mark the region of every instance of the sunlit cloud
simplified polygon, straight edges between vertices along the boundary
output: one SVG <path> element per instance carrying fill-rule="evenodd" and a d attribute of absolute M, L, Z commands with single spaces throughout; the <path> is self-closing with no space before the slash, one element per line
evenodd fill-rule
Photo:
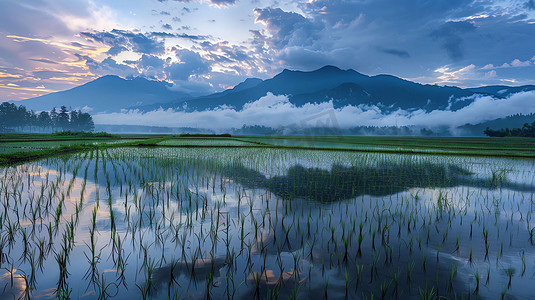
<path fill-rule="evenodd" d="M 19 74 L 11 74 L 3 72 L 0 72 L 0 78 L 20 78 L 23 76 Z"/>
<path fill-rule="evenodd" d="M 6 37 L 10 38 L 17 42 L 32 41 L 42 42 L 42 43 L 60 47 L 63 48 L 75 50 L 81 50 L 85 48 L 86 47 L 77 46 L 73 45 L 70 43 L 53 41 L 51 40 L 39 38 L 33 38 L 20 36 L 12 35 L 7 35 Z"/>
<path fill-rule="evenodd" d="M 6 85 L 0 84 L 0 89 L 8 89 L 24 91 L 30 91 L 37 92 L 45 94 L 46 93 L 50 93 L 57 92 L 57 90 L 48 89 L 41 85 L 42 86 L 32 87 L 22 87 L 12 83 Z"/>

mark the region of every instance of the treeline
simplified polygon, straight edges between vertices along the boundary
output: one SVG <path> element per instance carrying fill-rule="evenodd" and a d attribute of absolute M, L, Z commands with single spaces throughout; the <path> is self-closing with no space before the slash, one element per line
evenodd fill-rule
<path fill-rule="evenodd" d="M 50 112 L 44 111 L 37 113 L 32 110 L 28 110 L 22 105 L 18 106 L 12 103 L 4 102 L 0 104 L 0 132 L 7 132 L 40 131 L 44 132 L 63 131 L 94 131 L 94 123 L 90 114 L 81 112 L 80 110 L 73 110 L 69 111 L 64 105 L 58 111 L 55 107 Z"/>
<path fill-rule="evenodd" d="M 272 128 L 267 126 L 253 125 L 244 125 L 240 128 L 231 130 L 231 133 L 235 135 L 326 135 L 352 135 L 361 136 L 365 135 L 380 136 L 428 136 L 447 135 L 451 134 L 445 129 L 440 129 L 439 133 L 429 129 L 409 126 L 403 126 L 399 127 L 395 126 L 384 126 L 380 127 L 374 126 L 360 126 L 348 128 L 324 127 L 303 128 L 301 127 L 286 127 Z"/>
<path fill-rule="evenodd" d="M 493 130 L 488 127 L 484 130 L 485 135 L 489 136 L 490 137 L 535 137 L 535 122 L 531 123 L 532 124 L 525 123 L 522 128 L 515 128 L 511 129 L 507 128 L 503 128 L 498 130 Z"/>

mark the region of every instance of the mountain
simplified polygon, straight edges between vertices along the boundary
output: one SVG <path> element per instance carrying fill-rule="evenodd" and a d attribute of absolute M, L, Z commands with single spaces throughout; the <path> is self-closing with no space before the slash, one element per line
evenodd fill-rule
<path fill-rule="evenodd" d="M 87 106 L 91 109 L 91 113 L 102 112 L 114 112 L 126 108 L 131 108 L 163 102 L 167 102 L 179 99 L 187 99 L 192 97 L 184 92 L 173 91 L 169 89 L 169 84 L 165 82 L 148 80 L 140 77 L 128 80 L 115 76 L 108 75 L 100 78 L 80 86 L 65 91 L 57 92 L 26 100 L 19 101 L 16 103 L 24 105 L 29 109 L 38 110 L 50 110 L 54 107 L 58 108 L 63 105 L 75 109 L 80 109 Z"/>
<path fill-rule="evenodd" d="M 138 78 L 127 80 L 114 76 L 105 76 L 83 85 L 66 91 L 54 93 L 18 102 L 33 110 L 46 110 L 63 105 L 73 108 L 92 107 L 92 113 L 105 112 L 115 112 L 124 109 L 138 109 L 142 111 L 149 111 L 161 108 L 170 108 L 188 111 L 214 109 L 221 106 L 242 109 L 244 104 L 258 100 L 270 93 L 276 95 L 287 95 L 290 102 L 299 107 L 307 103 L 318 103 L 332 101 L 335 108 L 351 105 L 373 105 L 379 107 L 385 113 L 401 109 L 409 111 L 419 109 L 429 111 L 438 109 L 455 111 L 468 105 L 474 101 L 476 96 L 491 96 L 495 98 L 503 98 L 519 92 L 535 90 L 534 85 L 517 87 L 501 86 L 490 86 L 464 89 L 456 87 L 420 84 L 389 75 L 367 76 L 351 69 L 343 70 L 333 66 L 326 66 L 310 72 L 284 70 L 272 78 L 266 80 L 250 78 L 230 89 L 217 93 L 196 97 L 169 89 L 168 83 Z"/>
<path fill-rule="evenodd" d="M 535 89 L 535 85 L 530 85 L 513 87 L 500 85 L 493 86 L 486 86 L 477 88 L 473 88 L 467 89 L 477 93 L 485 93 L 490 94 L 497 98 L 506 98 L 511 95 L 516 93 L 530 91 Z"/>
<path fill-rule="evenodd" d="M 143 110 L 152 110 L 159 107 L 181 109 L 188 111 L 212 109 L 222 106 L 233 107 L 238 110 L 242 108 L 244 104 L 255 101 L 271 93 L 275 95 L 287 95 L 290 102 L 298 106 L 302 106 L 306 103 L 319 103 L 332 100 L 335 108 L 351 105 L 355 106 L 363 104 L 379 106 L 383 111 L 423 109 L 427 111 L 439 109 L 448 109 L 454 111 L 466 106 L 474 101 L 474 95 L 485 95 L 502 98 L 516 92 L 531 90 L 535 90 L 535 86 L 511 87 L 501 86 L 464 89 L 456 87 L 420 84 L 389 75 L 368 76 L 353 70 L 342 70 L 333 66 L 326 66 L 317 70 L 309 72 L 285 70 L 274 77 L 263 81 L 256 79 L 252 82 L 246 81 L 232 89 L 223 92 L 210 95 L 156 105 L 142 107 Z"/>
<path fill-rule="evenodd" d="M 250 89 L 255 87 L 263 81 L 258 78 L 248 78 L 243 82 L 230 89 L 220 92 L 196 98 L 204 100 L 207 99 L 216 99 L 216 101 L 220 101 L 219 99 L 227 95 L 236 93 L 245 90 Z M 166 109 L 170 108 L 177 109 L 185 109 L 189 103 L 188 100 L 194 98 L 190 97 L 191 98 L 181 98 L 168 102 L 161 102 L 154 104 L 137 107 L 139 109 L 144 111 L 148 111 L 155 110 L 161 108 Z M 216 104 L 210 107 L 205 108 L 214 108 L 221 105 L 224 105 L 223 101 L 221 104 Z M 129 107 L 129 109 L 133 109 L 136 107 Z M 194 109 L 200 109 L 195 106 Z"/>

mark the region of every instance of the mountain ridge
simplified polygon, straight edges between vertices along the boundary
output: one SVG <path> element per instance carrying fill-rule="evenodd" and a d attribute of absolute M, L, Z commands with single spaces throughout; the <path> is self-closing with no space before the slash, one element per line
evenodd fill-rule
<path fill-rule="evenodd" d="M 19 101 L 16 103 L 24 105 L 29 109 L 38 110 L 49 110 L 54 107 L 58 108 L 63 105 L 76 109 L 82 109 L 86 107 L 92 108 L 91 112 L 112 112 L 131 107 L 154 104 L 166 100 L 170 101 L 179 98 L 190 98 L 190 95 L 182 92 L 170 90 L 170 84 L 166 82 L 149 80 L 141 77 L 137 77 L 132 79 L 126 79 L 113 75 L 107 75 L 68 90 L 52 93 L 37 97 Z"/>
<path fill-rule="evenodd" d="M 439 109 L 455 111 L 472 103 L 476 96 L 491 96 L 495 98 L 504 98 L 518 92 L 535 90 L 534 85 L 518 86 L 488 86 L 473 88 L 461 88 L 453 86 L 442 86 L 417 83 L 387 74 L 369 76 L 350 69 L 343 70 L 335 66 L 327 65 L 314 71 L 303 71 L 286 69 L 269 79 L 249 78 L 229 89 L 216 93 L 200 96 L 194 96 L 171 89 L 171 84 L 163 81 L 154 81 L 139 77 L 131 79 L 125 79 L 112 75 L 104 76 L 72 89 L 17 102 L 35 110 L 46 110 L 63 105 L 74 108 L 91 107 L 93 113 L 108 112 L 116 112 L 126 109 L 137 109 L 141 111 L 147 111 L 163 108 L 170 108 L 188 111 L 198 111 L 212 109 L 223 106 L 241 110 L 246 103 L 255 101 L 270 93 L 276 95 L 286 95 L 291 103 L 297 106 L 301 106 L 307 103 L 320 103 L 332 100 L 335 108 L 351 105 L 375 105 L 385 111 L 422 109 L 428 111 Z"/>

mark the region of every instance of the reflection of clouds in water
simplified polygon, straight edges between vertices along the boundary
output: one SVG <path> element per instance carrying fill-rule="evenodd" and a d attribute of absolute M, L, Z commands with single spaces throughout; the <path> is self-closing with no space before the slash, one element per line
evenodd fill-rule
<path fill-rule="evenodd" d="M 224 290 L 226 270 L 226 229 L 230 240 L 229 251 L 234 251 L 234 268 L 231 275 L 245 282 L 237 296 L 248 300 L 254 291 L 254 273 L 259 274 L 262 296 L 280 277 L 286 283 L 282 293 L 288 293 L 307 276 L 306 289 L 323 288 L 323 280 L 329 277 L 329 287 L 336 289 L 344 285 L 344 270 L 336 269 L 343 254 L 342 233 L 345 224 L 345 239 L 352 234 L 353 241 L 349 243 L 349 277 L 355 277 L 354 263 L 359 217 L 366 216 L 363 256 L 357 261 L 367 267 L 371 264 L 372 254 L 384 254 L 380 241 L 382 232 L 377 232 L 375 253 L 371 249 L 370 234 L 377 228 L 379 215 L 389 223 L 380 223 L 391 227 L 391 245 L 397 253 L 392 266 L 380 266 L 384 271 L 379 280 L 360 289 L 367 292 L 378 291 L 381 280 L 391 280 L 390 273 L 399 267 L 403 275 L 409 262 L 408 242 L 423 237 L 423 250 L 418 250 L 414 241 L 414 259 L 418 267 L 425 252 L 431 259 L 436 253 L 436 242 L 444 240 L 441 230 L 449 228 L 449 236 L 440 247 L 440 280 L 446 278 L 452 263 L 461 261 L 462 255 L 473 247 L 476 258 L 481 258 L 481 223 L 475 222 L 473 241 L 465 238 L 476 210 L 486 215 L 493 196 L 518 195 L 511 205 L 505 205 L 503 216 L 519 207 L 522 211 L 530 201 L 520 202 L 522 192 L 508 189 L 488 189 L 488 172 L 494 159 L 432 159 L 409 156 L 368 155 L 341 154 L 339 156 L 312 154 L 277 156 L 271 159 L 278 150 L 250 151 L 223 151 L 215 153 L 206 151 L 174 150 L 175 157 L 183 155 L 194 158 L 194 164 L 184 160 L 167 158 L 168 149 L 143 150 L 141 159 L 135 149 L 109 151 L 127 165 L 129 172 L 125 181 L 116 180 L 110 162 L 105 170 L 110 174 L 112 206 L 124 253 L 131 253 L 127 268 L 127 283 L 141 284 L 145 277 L 134 277 L 147 272 L 141 267 L 143 255 L 138 243 L 148 247 L 148 257 L 158 264 L 152 277 L 167 288 L 170 273 L 174 272 L 181 287 L 174 290 L 201 296 L 208 274 L 218 276 L 214 295 Z M 330 192 L 334 188 L 340 191 L 359 186 L 353 178 L 373 184 L 385 181 L 403 189 L 392 189 L 373 198 L 367 194 L 344 201 L 339 196 L 328 204 L 302 200 L 322 193 L 323 186 Z M 468 168 L 470 162 L 488 161 L 481 168 L 482 175 L 471 181 L 469 189 L 466 185 L 448 186 L 445 181 L 435 181 L 433 176 L 413 176 L 411 169 L 457 177 L 462 185 L 464 178 L 473 177 L 460 168 L 452 168 L 439 162 Z M 524 222 L 517 222 L 517 212 L 511 229 L 519 238 L 519 242 L 505 249 L 504 262 L 519 266 L 519 247 L 530 249 Z M 97 248 L 103 250 L 99 267 L 111 280 L 116 271 L 111 261 L 110 226 L 103 227 L 98 236 Z M 94 186 L 85 188 L 92 194 L 83 197 L 90 202 L 81 213 L 81 221 L 76 233 L 77 243 L 76 251 L 86 252 L 87 229 L 94 205 Z M 287 202 L 277 195 L 291 190 L 270 187 L 267 182 L 289 182 L 302 180 L 315 188 L 303 189 L 297 183 L 296 188 L 304 191 L 301 196 Z M 446 222 L 451 211 L 445 209 L 442 220 L 435 216 L 439 189 L 447 196 L 448 206 L 457 214 L 450 228 Z M 106 187 L 101 181 L 98 220 L 109 223 L 109 211 Z M 155 222 L 151 224 L 136 221 L 139 216 L 132 195 L 137 195 L 144 222 L 148 213 L 152 213 Z M 74 263 L 69 266 L 74 281 L 83 276 L 88 265 L 84 264 L 80 271 Z M 185 188 L 192 194 L 192 203 L 207 201 L 187 212 L 181 209 L 188 205 Z M 192 257 L 198 257 L 195 272 L 199 285 L 190 284 Z M 464 211 L 465 189 L 474 192 L 474 201 Z M 414 227 L 411 233 L 407 233 L 407 219 L 398 212 L 412 214 Z M 459 254 L 454 251 L 455 238 L 459 234 L 463 243 Z M 76 179 L 71 197 L 77 197 L 82 180 Z M 431 245 L 425 246 L 425 235 L 428 227 L 431 231 Z M 425 283 L 425 275 L 419 269 L 413 277 Z M 181 215 L 184 220 L 188 215 L 193 226 L 189 227 L 179 221 Z M 282 257 L 283 272 L 278 270 L 277 253 Z M 460 227 L 458 215 L 466 211 L 465 221 Z M 245 231 L 244 244 L 239 240 L 242 223 Z M 60 192 L 68 185 L 68 176 L 63 175 L 67 180 L 58 187 Z M 497 227 L 504 229 L 505 218 L 499 218 Z M 216 237 L 213 226 L 218 218 L 220 226 Z M 315 168 L 313 161 L 319 158 L 322 168 Z M 134 238 L 126 223 L 136 227 Z M 292 273 L 295 258 L 300 272 Z M 324 261 L 327 276 L 319 275 Z M 237 214 L 238 197 L 241 198 L 240 215 Z M 387 178 L 382 181 L 374 179 L 377 174 Z M 456 286 L 463 291 L 465 279 Z M 338 164 L 341 156 L 347 161 L 345 165 Z M 253 264 L 250 269 L 247 264 L 249 254 Z M 469 266 L 457 272 L 472 272 Z M 491 251 L 497 250 L 494 236 Z M 410 189 L 415 182 L 424 185 Z M 56 166 L 63 168 L 63 162 L 58 161 Z M 135 289 L 123 293 L 131 296 Z M 506 255 L 517 255 L 513 261 Z M 217 241 L 217 247 L 212 248 L 212 241 Z M 181 256 L 183 243 L 186 255 Z M 297 167 L 303 161 L 307 166 Z M 407 179 L 398 179 L 400 173 Z M 268 199 L 270 212 L 266 213 Z M 435 273 L 426 277 L 435 279 Z M 261 158 L 252 159 L 253 153 Z M 266 266 L 261 268 L 265 256 Z M 421 200 L 414 200 L 416 193 Z M 418 168 L 412 168 L 416 160 Z M 355 226 L 350 235 L 348 229 Z M 246 184 L 251 181 L 260 185 Z M 360 282 L 369 282 L 369 277 Z M 175 261 L 173 268 L 168 264 Z M 22 174 L 21 181 L 27 180 Z"/>
<path fill-rule="evenodd" d="M 5 299 L 22 299 L 26 295 L 27 289 L 26 281 L 23 275 L 19 274 L 15 274 L 17 271 L 17 269 L 13 269 L 12 271 L 3 273 L 0 277 L 0 298 Z"/>

